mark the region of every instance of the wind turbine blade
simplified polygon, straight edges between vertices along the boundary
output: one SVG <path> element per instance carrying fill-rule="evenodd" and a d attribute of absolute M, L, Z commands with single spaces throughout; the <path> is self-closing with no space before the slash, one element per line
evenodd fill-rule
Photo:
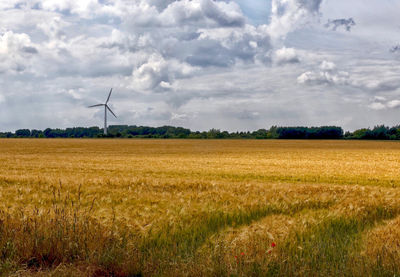
<path fill-rule="evenodd" d="M 95 104 L 97 105 L 88 106 L 88 108 L 96 107 L 100 106 L 104 106 L 104 104 Z"/>
<path fill-rule="evenodd" d="M 114 117 L 117 118 L 117 117 L 109 107 L 110 106 L 106 105 L 107 109 L 111 112 Z"/>
<path fill-rule="evenodd" d="M 105 103 L 106 104 L 107 104 L 110 98 L 112 91 L 112 87 L 109 93 L 108 97 Z"/>

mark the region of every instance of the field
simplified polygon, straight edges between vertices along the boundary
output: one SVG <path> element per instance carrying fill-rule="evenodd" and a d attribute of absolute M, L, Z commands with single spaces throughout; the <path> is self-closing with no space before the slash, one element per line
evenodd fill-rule
<path fill-rule="evenodd" d="M 356 276 L 400 276 L 400 143 L 367 141 L 185 140 L 150 140 L 9 139 L 0 141 L 0 275 L 11 276 Z"/>

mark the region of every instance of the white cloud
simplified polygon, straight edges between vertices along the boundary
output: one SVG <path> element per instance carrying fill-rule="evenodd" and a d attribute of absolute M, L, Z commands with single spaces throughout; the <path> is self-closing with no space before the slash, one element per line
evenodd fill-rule
<path fill-rule="evenodd" d="M 346 86 L 348 90 L 358 90 L 364 93 L 381 93 L 385 92 L 390 93 L 395 93 L 400 87 L 400 69 L 391 61 L 382 61 L 372 60 L 358 61 L 358 63 L 350 67 L 346 65 L 346 71 L 338 69 L 335 63 L 324 60 L 317 69 L 307 71 L 298 76 L 297 80 L 299 84 L 318 85 L 326 84 L 333 85 Z M 374 99 L 379 102 L 379 97 Z"/>
<path fill-rule="evenodd" d="M 322 0 L 272 0 L 272 10 L 270 23 L 269 27 L 269 31 L 272 38 L 275 43 L 281 43 L 286 37 L 289 33 L 303 26 L 313 20 L 317 14 L 318 15 L 320 7 Z"/>
<path fill-rule="evenodd" d="M 184 113 L 180 114 L 174 113 L 171 116 L 171 121 L 177 121 L 177 122 L 186 120 L 188 119 L 188 115 Z"/>
<path fill-rule="evenodd" d="M 36 46 L 32 43 L 29 35 L 24 33 L 15 33 L 12 31 L 7 31 L 2 34 L 0 32 L 0 73 L 5 73 L 7 72 L 12 73 L 21 72 L 25 70 L 30 65 L 30 61 L 34 55 L 38 53 Z"/>
<path fill-rule="evenodd" d="M 176 60 L 166 60 L 159 54 L 152 54 L 145 63 L 141 65 L 136 69 L 133 70 L 132 77 L 132 86 L 142 90 L 148 90 L 167 89 L 171 88 L 171 85 L 176 78 L 184 78 L 190 76 L 196 69 L 185 63 L 182 63 Z"/>
<path fill-rule="evenodd" d="M 63 31 L 63 29 L 69 26 L 70 26 L 70 24 L 66 22 L 59 16 L 54 16 L 49 20 L 45 22 L 44 21 L 37 24 L 37 28 L 38 28 L 43 31 L 46 36 L 50 39 L 57 39 L 62 38 L 60 39 L 65 39 L 65 35 Z"/>
<path fill-rule="evenodd" d="M 372 103 L 368 106 L 370 109 L 377 110 L 377 111 L 386 109 L 386 106 L 383 104 L 379 102 L 376 102 Z"/>
<path fill-rule="evenodd" d="M 12 31 L 8 31 L 0 35 L 0 54 L 6 54 L 11 55 L 15 53 L 15 52 L 36 53 L 36 52 L 30 38 L 27 34 L 23 33 L 17 34 Z"/>
<path fill-rule="evenodd" d="M 387 107 L 392 108 L 396 108 L 400 107 L 400 100 L 396 100 L 398 99 L 390 101 L 387 103 Z"/>
<path fill-rule="evenodd" d="M 9 9 L 14 7 L 18 2 L 18 0 L 5 0 L 0 2 L 0 9 Z"/>
<path fill-rule="evenodd" d="M 325 60 L 321 63 L 320 68 L 321 70 L 326 71 L 332 71 L 336 69 L 336 65 L 332 62 L 326 61 Z"/>
<path fill-rule="evenodd" d="M 214 24 L 217 26 L 242 26 L 244 23 L 244 17 L 239 7 L 236 3 L 232 2 L 224 3 L 226 2 L 217 2 L 210 0 L 182 0 L 171 3 L 160 15 L 160 19 L 163 25 L 174 26 L 185 24 Z"/>
<path fill-rule="evenodd" d="M 81 100 L 82 98 L 82 93 L 79 93 L 83 91 L 80 89 L 81 90 L 68 89 L 70 90 L 63 90 L 63 93 L 67 93 L 66 94 L 71 96 L 73 99 L 77 100 Z"/>
<path fill-rule="evenodd" d="M 52 11 L 69 12 L 73 14 L 76 14 L 84 18 L 90 18 L 100 11 L 102 7 L 100 3 L 96 0 L 81 0 L 77 1 L 63 0 L 42 0 L 40 1 L 35 1 L 38 6 L 45 10 Z"/>
<path fill-rule="evenodd" d="M 336 70 L 335 64 L 331 62 L 328 62 L 324 60 L 319 67 L 320 67 L 321 71 L 309 71 L 302 73 L 297 79 L 298 83 L 302 84 L 319 85 L 325 84 L 334 85 L 347 85 L 350 81 L 350 77 L 348 72 Z"/>
<path fill-rule="evenodd" d="M 400 107 L 400 100 L 396 99 L 388 101 L 386 101 L 386 98 L 382 97 L 375 97 L 375 101 L 367 106 L 370 107 L 368 108 L 379 111 L 380 110 L 395 109 Z"/>
<path fill-rule="evenodd" d="M 323 84 L 340 85 L 344 85 L 348 84 L 349 76 L 347 72 L 341 72 L 335 73 L 325 72 L 321 71 L 321 72 L 308 71 L 300 75 L 297 80 L 301 84 L 316 84 L 318 85 Z"/>
<path fill-rule="evenodd" d="M 379 101 L 385 101 L 386 99 L 386 97 L 380 96 L 376 96 L 375 95 L 374 100 Z"/>
<path fill-rule="evenodd" d="M 300 61 L 295 49 L 293 48 L 288 48 L 284 47 L 280 49 L 278 49 L 275 53 L 275 61 L 278 65 L 285 64 L 299 63 Z"/>

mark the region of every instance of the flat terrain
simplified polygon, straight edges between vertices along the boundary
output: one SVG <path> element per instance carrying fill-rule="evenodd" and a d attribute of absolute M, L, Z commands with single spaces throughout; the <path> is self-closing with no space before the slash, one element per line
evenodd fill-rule
<path fill-rule="evenodd" d="M 400 142 L 352 141 L 201 140 L 196 140 L 18 139 L 0 140 L 0 274 L 20 276 L 28 275 L 47 276 L 240 276 L 392 276 L 400 274 Z"/>

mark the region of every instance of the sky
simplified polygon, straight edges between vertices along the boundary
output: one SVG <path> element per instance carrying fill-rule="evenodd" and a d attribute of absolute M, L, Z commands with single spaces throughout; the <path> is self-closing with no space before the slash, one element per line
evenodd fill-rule
<path fill-rule="evenodd" d="M 33 129 L 102 126 L 104 109 L 87 106 L 105 102 L 111 86 L 114 90 L 109 103 L 118 118 L 109 117 L 109 124 L 120 124 L 153 126 L 174 125 L 202 131 L 213 128 L 231 131 L 249 131 L 272 126 L 318 126 L 335 125 L 350 130 L 384 124 L 391 126 L 400 124 L 400 0 L 226 0 L 222 1 L 200 0 L 1 0 L 0 5 L 0 131 L 12 131 L 23 128 Z"/>

